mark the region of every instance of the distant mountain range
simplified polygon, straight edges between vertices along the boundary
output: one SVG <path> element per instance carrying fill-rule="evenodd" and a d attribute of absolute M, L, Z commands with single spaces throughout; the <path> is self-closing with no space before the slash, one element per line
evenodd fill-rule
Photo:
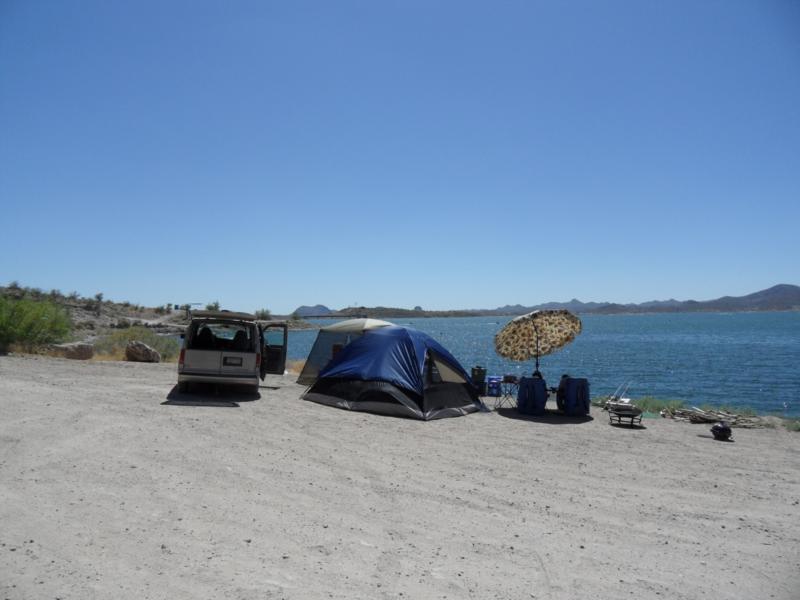
<path fill-rule="evenodd" d="M 605 302 L 591 302 L 585 303 L 575 299 L 568 302 L 553 302 L 527 307 L 519 305 L 501 307 L 490 312 L 494 314 L 513 315 L 524 314 L 533 310 L 554 309 L 566 309 L 576 313 L 589 314 L 650 313 L 661 312 L 727 312 L 800 310 L 800 286 L 785 284 L 780 284 L 770 288 L 741 297 L 726 296 L 708 301 L 698 301 L 694 300 L 680 301 L 675 299 L 624 304 Z"/>
<path fill-rule="evenodd" d="M 565 302 L 551 302 L 530 306 L 524 306 L 520 304 L 508 305 L 494 309 L 473 309 L 442 311 L 431 311 L 386 307 L 354 307 L 338 310 L 332 310 L 322 305 L 299 307 L 294 313 L 301 317 L 368 317 L 379 318 L 402 317 L 480 316 L 485 315 L 511 316 L 525 314 L 534 310 L 555 309 L 564 309 L 581 314 L 620 314 L 643 313 L 688 312 L 735 312 L 800 310 L 800 285 L 780 284 L 770 288 L 740 297 L 727 296 L 707 301 L 697 301 L 693 300 L 681 301 L 675 299 L 624 304 L 605 302 L 585 302 L 575 299 Z"/>

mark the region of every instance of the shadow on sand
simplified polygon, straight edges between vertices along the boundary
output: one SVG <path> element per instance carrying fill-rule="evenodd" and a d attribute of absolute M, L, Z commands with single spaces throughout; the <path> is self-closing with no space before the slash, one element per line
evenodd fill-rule
<path fill-rule="evenodd" d="M 636 424 L 622 423 L 612 422 L 614 423 L 609 423 L 612 427 L 620 429 L 638 431 L 647 429 L 646 425 L 640 424 Z"/>
<path fill-rule="evenodd" d="M 714 438 L 714 436 L 710 434 L 697 434 L 697 437 L 701 438 L 710 439 L 714 441 L 720 442 L 723 443 L 734 443 L 735 441 L 732 437 L 728 439 L 718 439 Z"/>
<path fill-rule="evenodd" d="M 589 415 L 577 416 L 570 416 L 553 409 L 546 409 L 543 415 L 527 415 L 519 413 L 516 408 L 499 408 L 495 410 L 499 415 L 507 418 L 528 421 L 554 425 L 561 424 L 569 424 L 584 423 L 594 421 L 593 417 Z"/>
<path fill-rule="evenodd" d="M 235 386 L 194 384 L 189 392 L 180 392 L 176 385 L 171 389 L 162 405 L 173 406 L 227 407 L 232 408 L 240 408 L 240 402 L 252 402 L 261 398 L 260 393 L 254 392 Z"/>

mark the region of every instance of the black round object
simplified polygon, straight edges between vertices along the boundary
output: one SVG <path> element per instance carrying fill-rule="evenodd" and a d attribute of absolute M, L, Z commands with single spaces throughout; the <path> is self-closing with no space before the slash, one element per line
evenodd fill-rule
<path fill-rule="evenodd" d="M 732 428 L 724 421 L 715 424 L 710 430 L 712 434 L 716 440 L 725 441 L 729 440 L 732 435 Z"/>

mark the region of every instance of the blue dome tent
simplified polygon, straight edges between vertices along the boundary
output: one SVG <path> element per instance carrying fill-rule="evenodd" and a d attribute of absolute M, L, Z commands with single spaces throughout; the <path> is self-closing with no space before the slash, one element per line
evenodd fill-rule
<path fill-rule="evenodd" d="M 318 379 L 303 396 L 307 400 L 347 409 L 428 420 L 463 415 L 479 410 L 481 405 L 470 377 L 450 352 L 425 333 L 407 327 L 389 326 L 368 331 L 342 349 L 319 374 Z"/>

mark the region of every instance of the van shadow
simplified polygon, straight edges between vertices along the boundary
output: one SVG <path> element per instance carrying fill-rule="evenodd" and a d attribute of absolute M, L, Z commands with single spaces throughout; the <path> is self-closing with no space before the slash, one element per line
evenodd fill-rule
<path fill-rule="evenodd" d="M 554 425 L 561 424 L 567 424 L 586 423 L 595 420 L 591 415 L 570 416 L 553 409 L 545 409 L 544 413 L 540 415 L 528 415 L 519 413 L 516 408 L 499 408 L 495 411 L 501 416 L 511 419 L 535 422 Z"/>
<path fill-rule="evenodd" d="M 171 406 L 185 406 L 218 407 L 236 408 L 240 407 L 240 402 L 251 402 L 262 398 L 259 393 L 241 389 L 236 386 L 230 386 L 210 384 L 194 384 L 189 392 L 180 392 L 177 385 L 173 386 L 162 405 Z"/>

